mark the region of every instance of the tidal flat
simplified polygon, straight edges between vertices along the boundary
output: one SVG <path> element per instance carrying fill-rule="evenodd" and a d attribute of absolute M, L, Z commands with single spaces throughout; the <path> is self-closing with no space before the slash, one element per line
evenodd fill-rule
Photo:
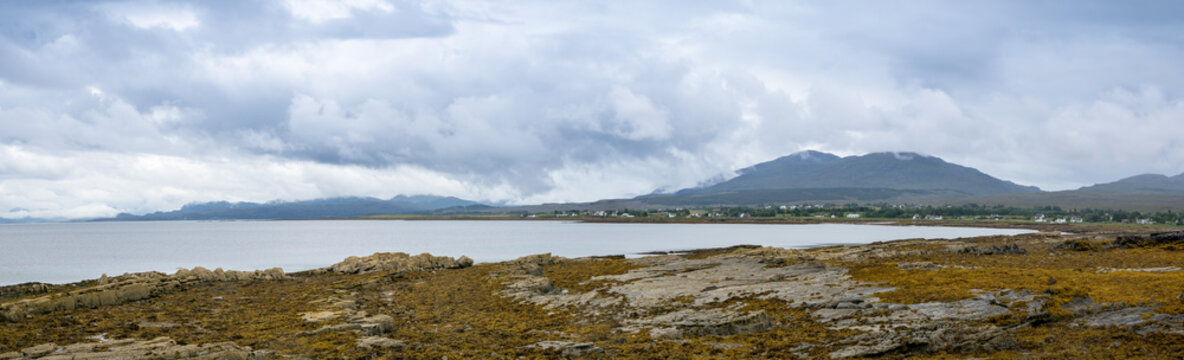
<path fill-rule="evenodd" d="M 232 358 L 251 359 L 390 358 L 772 358 L 1184 358 L 1184 233 L 1145 228 L 1096 226 L 1065 233 L 1054 231 L 945 240 L 907 240 L 805 249 L 741 246 L 628 259 L 621 256 L 570 258 L 541 254 L 501 262 L 473 264 L 472 259 L 390 253 L 350 258 L 329 267 L 287 274 L 277 269 L 259 271 L 187 270 L 168 275 L 152 271 L 62 285 L 29 284 L 0 287 L 0 359 Z"/>

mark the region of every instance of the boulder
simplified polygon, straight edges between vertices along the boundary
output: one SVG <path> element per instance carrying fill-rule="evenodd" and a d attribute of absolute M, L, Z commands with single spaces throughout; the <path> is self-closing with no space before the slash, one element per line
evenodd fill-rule
<path fill-rule="evenodd" d="M 474 263 L 471 258 L 464 257 L 458 259 L 442 256 L 435 256 L 425 253 L 413 256 L 399 252 L 394 253 L 377 253 L 364 257 L 351 256 L 342 261 L 327 268 L 328 271 L 344 274 L 366 274 L 378 272 L 397 272 L 466 268 Z"/>
<path fill-rule="evenodd" d="M 357 339 L 356 343 L 359 348 L 370 349 L 380 349 L 384 348 L 395 349 L 401 349 L 406 347 L 407 345 L 404 341 L 376 336 L 368 336 Z"/>

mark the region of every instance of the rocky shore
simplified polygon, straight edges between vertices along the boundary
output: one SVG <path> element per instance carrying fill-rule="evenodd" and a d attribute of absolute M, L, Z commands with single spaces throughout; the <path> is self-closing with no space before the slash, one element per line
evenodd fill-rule
<path fill-rule="evenodd" d="M 620 256 L 570 259 L 540 253 L 501 263 L 473 264 L 471 259 L 384 252 L 350 259 L 323 269 L 292 273 L 276 269 L 248 272 L 196 269 L 167 273 L 128 274 L 67 285 L 28 284 L 0 288 L 0 359 L 129 359 L 194 358 L 219 359 L 414 358 L 820 358 L 1184 358 L 1184 232 L 1146 232 L 1093 228 L 1070 235 L 1054 232 L 948 240 L 910 240 L 801 250 L 746 246 L 626 259 Z"/>

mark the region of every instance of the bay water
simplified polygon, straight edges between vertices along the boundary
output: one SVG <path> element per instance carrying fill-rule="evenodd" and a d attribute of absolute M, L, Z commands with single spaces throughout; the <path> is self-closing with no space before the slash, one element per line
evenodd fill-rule
<path fill-rule="evenodd" d="M 699 249 L 746 244 L 795 248 L 840 244 L 858 244 L 909 238 L 950 238 L 1027 233 L 1031 230 L 1010 229 L 834 224 L 672 224 L 590 223 L 555 221 L 472 221 L 326 220 L 322 221 L 196 221 L 11 224 L 0 225 L 0 286 L 28 282 L 65 283 L 130 272 L 153 271 L 172 273 L 178 269 L 197 267 L 250 270 L 280 267 L 289 272 L 328 266 L 350 256 L 363 256 L 378 252 L 428 253 L 456 257 L 466 255 L 478 262 L 502 261 L 541 252 L 570 257 L 621 254 L 634 257 L 643 252 Z"/>

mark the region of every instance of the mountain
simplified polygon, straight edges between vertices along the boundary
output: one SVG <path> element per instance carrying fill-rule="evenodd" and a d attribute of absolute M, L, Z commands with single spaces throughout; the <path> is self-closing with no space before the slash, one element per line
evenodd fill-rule
<path fill-rule="evenodd" d="M 1123 194 L 1171 194 L 1184 195 L 1184 173 L 1171 177 L 1158 174 L 1146 174 L 1125 178 L 1114 182 L 1098 184 L 1078 189 L 1077 191 L 1100 193 Z"/>
<path fill-rule="evenodd" d="M 303 201 L 258 203 L 245 202 L 231 203 L 226 201 L 186 204 L 179 210 L 138 215 L 123 213 L 110 220 L 144 221 L 149 220 L 247 220 L 270 219 L 307 219 L 340 218 L 388 214 L 426 213 L 438 210 L 482 206 L 482 204 L 453 197 L 428 196 L 424 195 L 408 196 L 400 195 L 388 200 L 366 197 L 343 197 Z"/>
<path fill-rule="evenodd" d="M 739 170 L 738 177 L 710 186 L 681 190 L 670 195 L 654 195 L 638 198 L 647 202 L 675 205 L 718 204 L 756 204 L 765 203 L 828 200 L 839 201 L 881 201 L 895 199 L 943 199 L 972 196 L 1041 192 L 1037 187 L 1024 186 L 992 177 L 975 169 L 947 162 L 939 158 L 908 152 L 886 152 L 844 157 L 817 151 L 804 151 Z"/>
<path fill-rule="evenodd" d="M 1184 210 L 1184 173 L 1172 177 L 1156 174 L 1145 174 L 1126 178 L 1113 182 L 1093 185 L 1074 190 L 1047 192 L 1032 194 L 1008 194 L 966 198 L 960 199 L 954 203 L 994 204 L 1021 207 L 1058 206 L 1064 208 L 1118 209 L 1136 211 L 1177 211 Z"/>

